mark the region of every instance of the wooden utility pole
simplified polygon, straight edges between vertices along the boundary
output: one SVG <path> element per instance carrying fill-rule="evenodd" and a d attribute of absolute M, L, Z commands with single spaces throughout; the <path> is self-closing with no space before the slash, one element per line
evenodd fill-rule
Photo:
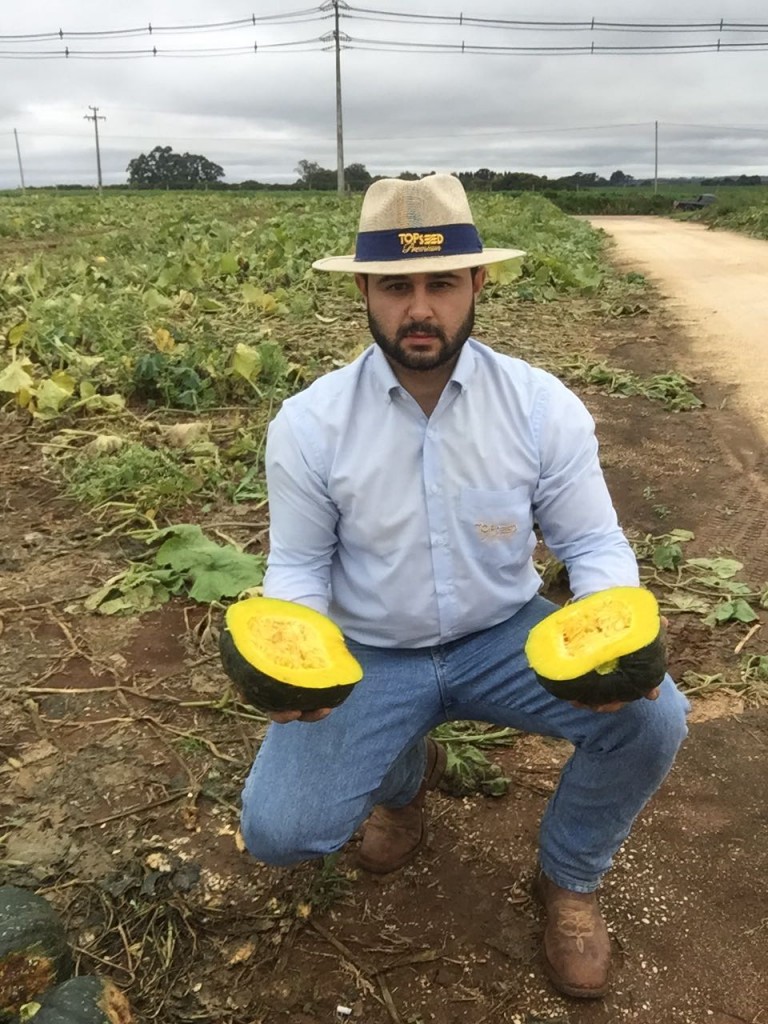
<path fill-rule="evenodd" d="M 84 119 L 92 120 L 94 122 L 95 134 L 97 165 L 97 171 L 98 187 L 100 194 L 102 189 L 102 174 L 100 154 L 100 148 L 98 124 L 98 120 L 107 120 L 104 116 L 97 115 L 99 108 L 89 105 L 89 109 L 94 112 L 90 115 L 84 115 Z"/>
<path fill-rule="evenodd" d="M 22 191 L 25 191 L 25 182 L 23 168 L 17 129 L 13 128 L 19 169 Z"/>

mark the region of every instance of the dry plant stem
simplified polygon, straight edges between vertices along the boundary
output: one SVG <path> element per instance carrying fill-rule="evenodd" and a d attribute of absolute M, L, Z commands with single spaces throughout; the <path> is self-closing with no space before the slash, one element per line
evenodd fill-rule
<path fill-rule="evenodd" d="M 81 728 L 85 726 L 92 727 L 104 725 L 136 724 L 142 722 L 147 722 L 154 725 L 159 729 L 165 730 L 179 737 L 196 741 L 206 746 L 213 755 L 220 759 L 233 764 L 239 764 L 238 760 L 220 751 L 212 741 L 195 733 L 175 728 L 162 722 L 150 715 L 139 715 L 141 716 L 120 717 L 101 719 L 85 722 L 80 721 L 60 723 L 69 728 Z M 42 719 L 50 724 L 55 724 L 52 720 Z"/>
<path fill-rule="evenodd" d="M 115 814 L 90 822 L 81 823 L 73 826 L 73 830 L 78 830 L 97 827 L 107 823 L 129 817 L 130 815 L 157 808 L 189 796 L 189 789 L 184 789 L 173 793 L 163 798 L 145 804 L 135 805 Z"/>
<path fill-rule="evenodd" d="M 5 605 L 0 608 L 0 613 L 11 612 L 24 612 L 52 607 L 58 605 L 83 600 L 89 596 L 90 592 L 79 595 L 70 596 L 38 603 L 23 605 Z"/>
<path fill-rule="evenodd" d="M 309 926 L 321 936 L 341 954 L 347 962 L 371 984 L 373 979 L 377 980 L 381 992 L 381 996 L 374 995 L 378 1002 L 385 1006 L 393 1024 L 403 1024 L 393 1001 L 391 994 L 383 979 L 379 975 L 360 963 L 346 945 L 339 940 L 327 929 L 314 920 L 309 920 Z"/>
<path fill-rule="evenodd" d="M 734 649 L 734 653 L 739 654 L 754 635 L 762 628 L 762 624 L 758 622 L 754 624 L 742 640 L 738 643 Z"/>

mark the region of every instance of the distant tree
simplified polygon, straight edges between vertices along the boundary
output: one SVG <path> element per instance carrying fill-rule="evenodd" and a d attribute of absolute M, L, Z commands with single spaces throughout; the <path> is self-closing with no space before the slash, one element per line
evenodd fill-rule
<path fill-rule="evenodd" d="M 300 176 L 296 186 L 302 188 L 327 191 L 337 189 L 337 173 L 335 169 L 331 170 L 323 167 L 317 162 L 305 160 L 300 160 L 295 169 Z"/>
<path fill-rule="evenodd" d="M 547 187 L 547 178 L 530 173 L 524 172 L 503 172 L 495 175 L 492 185 L 493 191 L 512 191 L 535 190 Z"/>
<path fill-rule="evenodd" d="M 345 182 L 347 187 L 352 191 L 364 191 L 372 181 L 372 178 L 365 166 L 359 163 L 355 163 L 345 167 Z"/>
<path fill-rule="evenodd" d="M 295 169 L 296 173 L 300 175 L 300 183 L 310 190 L 315 187 L 315 180 L 319 172 L 323 171 L 319 163 L 304 159 L 299 161 Z"/>
<path fill-rule="evenodd" d="M 174 153 L 170 146 L 157 146 L 148 154 L 142 154 L 130 161 L 127 167 L 129 185 L 140 188 L 192 188 L 218 183 L 225 175 L 223 168 L 200 155 L 187 153 L 181 154 Z"/>
<path fill-rule="evenodd" d="M 408 181 L 412 181 L 419 180 L 419 175 L 413 172 L 409 171 L 403 171 L 398 176 L 400 180 Z"/>
<path fill-rule="evenodd" d="M 611 185 L 629 185 L 633 183 L 634 179 L 632 175 L 629 175 L 620 170 L 616 170 L 610 176 L 609 181 Z"/>

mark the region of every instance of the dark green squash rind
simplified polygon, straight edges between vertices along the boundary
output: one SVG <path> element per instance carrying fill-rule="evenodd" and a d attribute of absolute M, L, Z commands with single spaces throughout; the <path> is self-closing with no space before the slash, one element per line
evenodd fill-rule
<path fill-rule="evenodd" d="M 601 674 L 594 670 L 571 680 L 552 680 L 536 673 L 537 680 L 551 695 L 567 701 L 573 701 L 592 706 L 596 706 L 617 701 L 630 702 L 644 697 L 662 682 L 666 673 L 666 650 L 663 636 L 661 632 L 651 643 L 619 659 L 617 667 L 611 673 Z"/>
<path fill-rule="evenodd" d="M 346 699 L 355 687 L 356 683 L 320 688 L 301 687 L 284 683 L 269 676 L 255 668 L 240 654 L 228 629 L 223 627 L 220 636 L 220 655 L 224 671 L 236 686 L 244 699 L 259 710 L 271 712 L 298 711 L 307 712 L 325 708 L 336 708 Z"/>
<path fill-rule="evenodd" d="M 1 886 L 0 891 L 0 1022 L 12 1019 L 22 1005 L 32 1001 L 49 987 L 71 977 L 73 965 L 64 927 L 55 911 L 44 898 L 16 886 Z"/>
<path fill-rule="evenodd" d="M 127 999 L 110 981 L 94 976 L 78 976 L 50 990 L 40 1001 L 40 1009 L 32 1019 L 35 1024 L 135 1024 Z"/>

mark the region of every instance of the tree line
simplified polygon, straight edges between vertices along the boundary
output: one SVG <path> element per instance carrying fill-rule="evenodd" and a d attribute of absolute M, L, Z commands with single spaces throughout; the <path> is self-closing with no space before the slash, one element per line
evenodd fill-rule
<path fill-rule="evenodd" d="M 297 179 L 292 183 L 281 185 L 250 180 L 229 184 L 224 182 L 225 173 L 222 167 L 199 154 L 175 153 L 170 146 L 157 146 L 149 153 L 140 155 L 130 161 L 127 168 L 129 186 L 141 189 L 184 189 L 207 188 L 252 190 L 265 189 L 337 191 L 337 170 L 325 168 L 315 161 L 301 160 L 295 168 Z M 554 178 L 528 172 L 492 170 L 488 167 L 476 170 L 458 172 L 457 176 L 467 191 L 503 191 L 588 190 L 616 186 L 646 185 L 651 183 L 649 179 L 638 179 L 617 169 L 607 178 L 593 172 L 579 172 Z M 351 192 L 364 192 L 371 183 L 381 177 L 372 175 L 362 163 L 352 163 L 344 169 L 345 188 Z M 761 185 L 760 175 L 739 175 L 696 179 L 702 185 Z M 425 175 L 405 170 L 397 176 L 404 180 L 417 180 Z"/>

